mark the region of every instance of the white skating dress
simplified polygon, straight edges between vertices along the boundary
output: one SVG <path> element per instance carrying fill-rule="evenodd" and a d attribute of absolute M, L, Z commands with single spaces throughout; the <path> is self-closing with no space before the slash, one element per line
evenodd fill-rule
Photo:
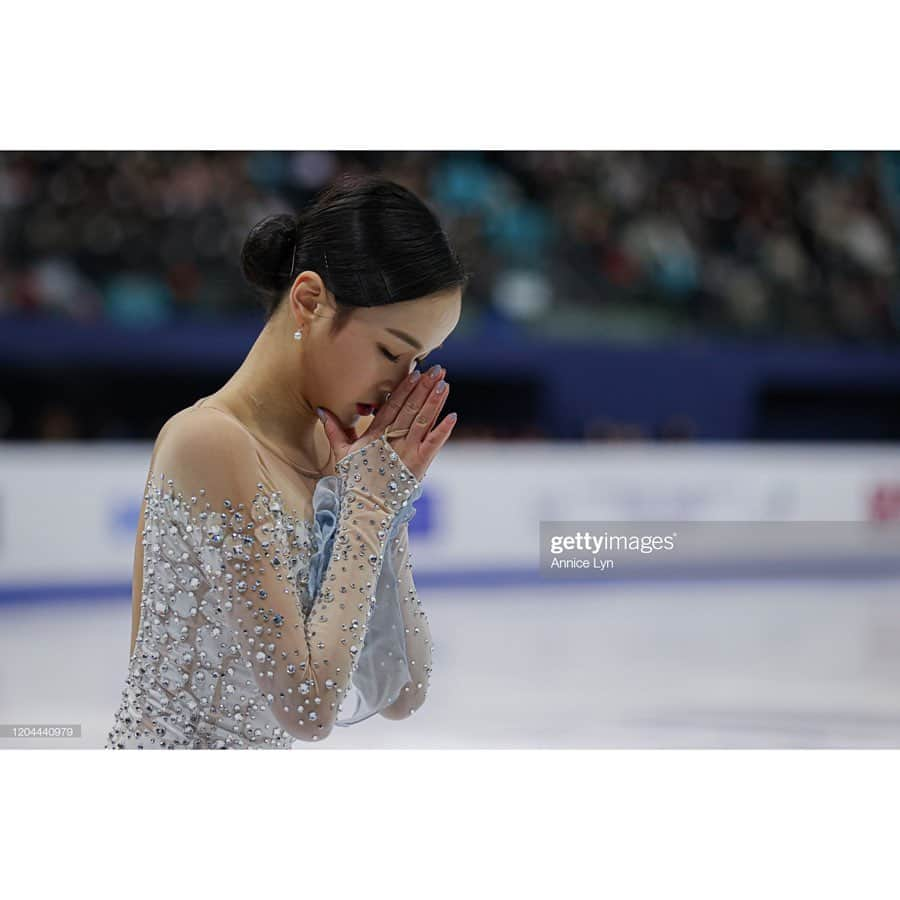
<path fill-rule="evenodd" d="M 135 577 L 141 577 L 140 620 L 121 701 L 105 746 L 111 749 L 290 748 L 294 740 L 318 741 L 328 736 L 334 725 L 352 725 L 380 711 L 389 718 L 403 718 L 422 706 L 431 674 L 431 635 L 413 583 L 407 526 L 423 488 L 383 435 L 335 463 L 336 476 L 301 475 L 289 460 L 256 438 L 235 416 L 205 399 L 171 417 L 157 439 L 144 496 L 142 535 L 136 550 Z"/>

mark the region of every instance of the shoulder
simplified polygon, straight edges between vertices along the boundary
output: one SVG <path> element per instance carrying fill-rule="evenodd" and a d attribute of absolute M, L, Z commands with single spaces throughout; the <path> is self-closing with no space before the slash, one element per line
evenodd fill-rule
<path fill-rule="evenodd" d="M 207 407 L 188 407 L 178 412 L 168 419 L 161 428 L 156 440 L 153 453 L 155 459 L 210 468 L 227 461 L 238 461 L 250 459 L 254 452 L 253 441 L 245 429 L 234 419 L 221 411 Z"/>

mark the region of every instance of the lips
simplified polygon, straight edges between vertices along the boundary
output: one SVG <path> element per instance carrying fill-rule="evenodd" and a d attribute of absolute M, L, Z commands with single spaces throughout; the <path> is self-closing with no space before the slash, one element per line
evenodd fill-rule
<path fill-rule="evenodd" d="M 357 403 L 356 406 L 357 412 L 362 416 L 366 416 L 371 415 L 377 412 L 377 407 L 371 404 Z"/>

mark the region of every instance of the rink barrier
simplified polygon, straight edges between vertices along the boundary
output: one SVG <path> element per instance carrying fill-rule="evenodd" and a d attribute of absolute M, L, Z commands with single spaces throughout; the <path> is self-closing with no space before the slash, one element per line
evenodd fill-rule
<path fill-rule="evenodd" d="M 542 520 L 758 522 L 762 521 L 865 522 L 900 521 L 900 450 L 886 445 L 743 445 L 739 444 L 623 445 L 539 442 L 446 446 L 430 471 L 410 527 L 411 555 L 418 585 L 437 588 L 543 586 L 537 575 L 539 524 Z M 128 596 L 141 496 L 151 449 L 146 443 L 0 444 L 0 603 L 13 603 L 16 596 L 47 597 L 57 591 L 62 598 Z M 836 557 L 807 568 L 803 577 L 889 575 L 893 561 L 875 553 L 862 563 Z M 664 574 L 662 578 L 731 578 L 779 577 L 779 571 L 766 557 L 714 572 L 709 565 L 726 560 L 703 560 L 705 572 Z M 610 584 L 617 577 L 608 572 L 604 577 Z"/>
<path fill-rule="evenodd" d="M 520 588 L 558 594 L 589 589 L 591 600 L 601 597 L 604 586 L 620 588 L 635 585 L 696 584 L 800 581 L 807 583 L 833 584 L 837 581 L 861 583 L 900 579 L 900 559 L 892 557 L 861 560 L 857 557 L 845 560 L 834 558 L 824 562 L 773 561 L 769 560 L 745 561 L 739 565 L 710 563 L 679 571 L 674 569 L 626 575 L 602 574 L 591 580 L 542 577 L 536 569 L 435 571 L 414 571 L 415 586 L 426 603 L 425 594 L 430 591 L 459 589 L 473 592 Z M 131 604 L 131 584 L 126 582 L 64 583 L 0 584 L 0 607 L 35 604 L 120 602 Z"/>

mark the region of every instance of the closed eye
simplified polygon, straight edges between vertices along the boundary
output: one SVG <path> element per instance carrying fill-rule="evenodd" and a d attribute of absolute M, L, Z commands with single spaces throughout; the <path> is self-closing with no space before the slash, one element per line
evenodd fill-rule
<path fill-rule="evenodd" d="M 400 360 L 401 357 L 399 355 L 395 356 L 391 354 L 383 347 L 379 347 L 379 348 L 384 356 L 394 363 Z M 426 358 L 427 354 L 416 361 L 418 363 L 420 363 Z"/>

